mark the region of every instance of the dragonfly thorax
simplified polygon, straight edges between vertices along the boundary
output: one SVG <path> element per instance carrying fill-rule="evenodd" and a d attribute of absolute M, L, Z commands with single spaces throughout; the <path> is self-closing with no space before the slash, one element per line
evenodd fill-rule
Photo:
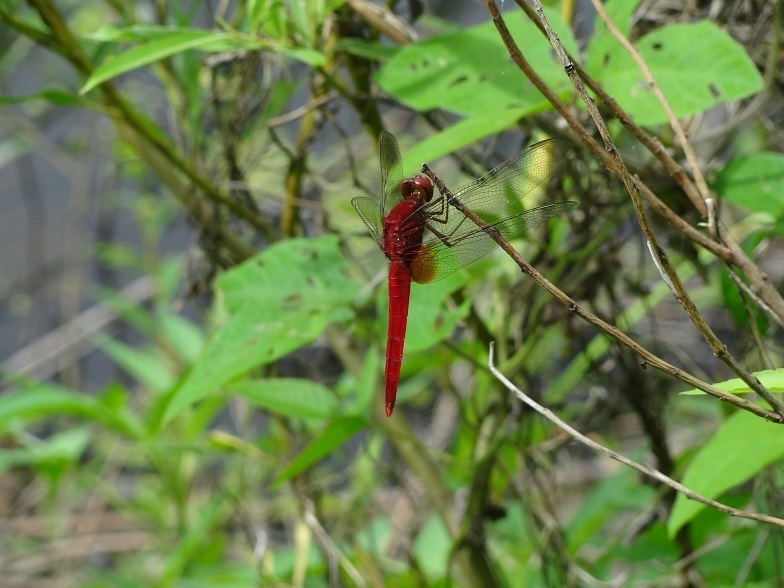
<path fill-rule="evenodd" d="M 429 178 L 418 176 L 403 180 L 400 185 L 400 190 L 403 200 L 408 201 L 412 201 L 429 202 L 433 196 L 433 185 Z"/>

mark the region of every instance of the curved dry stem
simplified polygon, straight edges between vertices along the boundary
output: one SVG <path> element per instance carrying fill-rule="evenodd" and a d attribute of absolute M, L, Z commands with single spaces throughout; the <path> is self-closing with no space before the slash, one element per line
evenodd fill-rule
<path fill-rule="evenodd" d="M 784 520 L 773 516 L 751 512 L 740 509 L 733 508 L 698 494 L 652 467 L 647 465 L 638 463 L 596 442 L 582 434 L 557 417 L 553 412 L 537 403 L 518 388 L 501 373 L 495 366 L 493 362 L 493 353 L 494 347 L 491 342 L 489 353 L 489 368 L 491 372 L 505 387 L 516 395 L 520 400 L 550 421 L 574 439 L 596 451 L 630 467 L 654 479 L 683 494 L 690 499 L 730 515 L 749 519 L 784 527 Z"/>

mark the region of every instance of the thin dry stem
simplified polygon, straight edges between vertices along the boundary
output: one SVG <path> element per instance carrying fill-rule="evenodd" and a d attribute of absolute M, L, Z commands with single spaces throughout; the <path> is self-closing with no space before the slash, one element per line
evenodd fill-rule
<path fill-rule="evenodd" d="M 709 344 L 715 356 L 722 360 L 732 371 L 764 399 L 780 415 L 776 422 L 781 422 L 784 417 L 784 402 L 768 390 L 731 355 L 726 345 L 721 342 L 701 315 L 685 288 L 680 278 L 664 250 L 659 243 L 644 207 L 637 184 L 639 180 L 633 181 L 614 144 L 594 101 L 589 96 L 577 72 L 573 62 L 566 53 L 557 35 L 552 29 L 539 1 L 534 0 L 534 5 L 546 35 L 557 55 L 562 61 L 565 70 L 576 90 L 581 97 L 595 123 L 613 163 L 614 170 L 621 178 L 629 193 L 641 228 L 647 240 L 657 268 L 663 271 L 672 292 L 698 330 Z M 499 32 L 510 50 L 510 54 L 515 58 L 511 45 L 519 52 L 505 27 L 501 16 L 492 0 L 488 0 L 487 4 Z M 560 99 L 551 93 L 555 100 L 560 104 Z M 559 111 L 568 112 L 564 105 Z M 702 209 L 707 208 L 702 200 Z M 582 137 L 587 138 L 587 131 Z"/>
<path fill-rule="evenodd" d="M 777 423 L 781 421 L 781 416 L 777 413 L 759 406 L 747 400 L 721 390 L 666 362 L 637 343 L 621 331 L 580 306 L 575 301 L 549 281 L 522 257 L 507 240 L 491 228 L 469 208 L 449 193 L 450 203 L 490 236 L 525 273 L 578 316 L 601 330 L 615 340 L 628 348 L 637 355 L 646 363 L 672 376 L 721 400 Z M 431 178 L 436 186 L 440 183 L 428 167 L 424 165 L 421 172 Z"/>
<path fill-rule="evenodd" d="M 784 527 L 784 520 L 768 515 L 756 513 L 730 507 L 701 495 L 691 490 L 650 466 L 638 463 L 596 442 L 582 434 L 560 419 L 551 411 L 537 403 L 506 378 L 495 366 L 493 360 L 494 345 L 491 343 L 489 351 L 489 368 L 491 372 L 505 387 L 516 395 L 520 400 L 550 421 L 573 438 L 597 452 L 626 465 L 658 481 L 683 494 L 688 498 L 706 505 L 726 514 L 772 524 Z"/>

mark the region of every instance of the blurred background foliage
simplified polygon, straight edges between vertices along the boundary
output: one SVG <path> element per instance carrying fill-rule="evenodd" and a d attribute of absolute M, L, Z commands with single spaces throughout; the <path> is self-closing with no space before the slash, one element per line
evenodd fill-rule
<path fill-rule="evenodd" d="M 585 434 L 726 504 L 773 514 L 782 511 L 782 428 L 703 395 L 677 395 L 689 387 L 647 365 L 537 288 L 499 251 L 436 285 L 413 286 L 405 360 L 395 416 L 383 418 L 382 372 L 386 327 L 386 262 L 349 204 L 353 195 L 377 195 L 377 136 L 384 127 L 398 136 L 407 174 L 426 161 L 453 189 L 546 135 L 568 139 L 578 153 L 544 189 L 526 197 L 525 206 L 569 198 L 581 203 L 574 213 L 530 232 L 515 245 L 552 283 L 658 356 L 709 383 L 732 379 L 674 299 L 652 263 L 623 184 L 607 172 L 512 61 L 482 3 L 465 1 L 259 0 L 192 2 L 1 0 L 0 5 L 0 105 L 2 393 L 0 400 L 0 564 L 4 586 L 621 586 L 780 585 L 784 566 L 781 530 L 704 508 L 582 447 L 510 395 L 487 370 L 488 343 L 496 341 L 496 365 L 516 384 Z M 634 43 L 689 133 L 730 234 L 778 292 L 784 275 L 784 176 L 780 1 L 698 2 L 612 0 L 605 5 L 618 29 Z M 781 317 L 754 296 L 754 275 L 730 276 L 722 259 L 656 216 L 655 230 L 699 310 L 732 353 L 774 393 L 783 391 Z M 585 2 L 548 3 L 544 9 L 564 45 L 630 116 L 681 163 L 684 155 L 638 68 Z M 537 73 L 585 125 L 590 121 L 544 35 L 514 2 L 501 3 L 506 25 Z M 671 174 L 611 115 L 609 127 L 628 167 L 684 221 L 710 232 Z M 748 394 L 746 384 L 734 378 L 724 389 Z"/>

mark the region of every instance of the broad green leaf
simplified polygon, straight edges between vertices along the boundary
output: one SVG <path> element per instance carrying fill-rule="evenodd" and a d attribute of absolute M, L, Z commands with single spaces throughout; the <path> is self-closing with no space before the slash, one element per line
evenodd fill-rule
<path fill-rule="evenodd" d="M 784 215 L 784 156 L 780 153 L 764 152 L 749 156 L 733 159 L 717 174 L 713 187 L 722 198 L 746 209 L 757 212 L 764 212 L 779 216 Z"/>
<path fill-rule="evenodd" d="M 315 340 L 330 322 L 351 317 L 350 306 L 360 288 L 347 277 L 353 273 L 339 250 L 337 237 L 329 236 L 317 240 L 295 239 L 277 243 L 219 278 L 215 286 L 222 296 L 227 319 L 204 348 L 199 358 L 174 392 L 164 416 L 164 423 L 187 406 L 218 390 L 222 385 L 253 368 L 273 361 Z"/>
<path fill-rule="evenodd" d="M 131 48 L 112 57 L 103 64 L 95 69 L 90 77 L 80 90 L 80 94 L 84 94 L 105 81 L 138 68 L 158 61 L 186 50 L 200 48 L 219 42 L 229 43 L 233 38 L 230 34 L 222 32 L 192 30 L 188 32 L 178 32 L 155 40 L 146 44 Z"/>
<path fill-rule="evenodd" d="M 90 431 L 87 427 L 83 427 L 71 428 L 55 434 L 42 443 L 31 446 L 31 450 L 37 455 L 39 461 L 73 462 L 79 459 L 87 448 L 91 437 Z"/>
<path fill-rule="evenodd" d="M 635 45 L 650 69 L 656 81 L 678 117 L 690 116 L 724 102 L 744 98 L 756 93 L 762 89 L 763 81 L 754 64 L 741 46 L 727 33 L 707 20 L 694 24 L 679 24 L 667 25 L 644 36 Z M 665 114 L 637 66 L 625 50 L 617 43 L 602 54 L 601 59 L 595 58 L 590 73 L 600 81 L 605 89 L 640 124 L 651 125 L 666 121 Z"/>
<path fill-rule="evenodd" d="M 601 71 L 604 61 L 611 59 L 621 48 L 618 42 L 604 24 L 598 13 L 594 22 L 594 31 L 587 46 L 584 66 L 587 71 L 596 72 Z M 616 28 L 628 39 L 631 28 L 631 20 L 639 2 L 638 0 L 610 0 L 604 3 L 604 8 Z"/>
<path fill-rule="evenodd" d="M 759 371 L 752 374 L 758 378 L 762 385 L 772 392 L 784 392 L 784 367 L 779 369 Z M 739 378 L 735 378 L 726 381 L 714 384 L 718 388 L 726 392 L 737 394 L 743 394 L 752 392 L 748 385 Z M 686 395 L 702 395 L 706 393 L 696 388 L 680 393 Z"/>
<path fill-rule="evenodd" d="M 462 148 L 473 144 L 479 140 L 490 135 L 495 135 L 509 128 L 521 119 L 535 111 L 527 108 L 511 108 L 494 110 L 481 114 L 472 115 L 450 126 L 445 130 L 430 136 L 418 142 L 405 152 L 404 162 L 409 166 L 415 165 L 417 169 L 411 168 L 412 173 L 418 173 L 422 163 L 431 163 L 441 157 L 452 153 Z M 454 190 L 460 186 L 448 186 Z"/>
<path fill-rule="evenodd" d="M 456 33 L 439 36 L 401 48 L 376 75 L 376 82 L 387 92 L 408 106 L 420 111 L 441 108 L 463 116 L 482 115 L 507 109 L 532 111 L 550 108 L 549 104 L 525 76 L 512 62 L 492 22 L 488 22 Z M 524 50 L 526 58 L 547 84 L 561 92 L 570 92 L 571 86 L 560 64 L 553 59 L 551 46 L 538 30 L 520 11 L 507 16 L 505 21 L 512 35 Z M 570 29 L 556 12 L 547 11 L 554 28 L 569 51 L 576 55 L 576 46 Z"/>
<path fill-rule="evenodd" d="M 681 484 L 701 495 L 711 499 L 716 499 L 725 491 L 748 480 L 767 465 L 784 457 L 784 428 L 753 415 L 745 411 L 738 411 L 726 420 L 706 444 L 697 453 L 685 472 Z M 667 525 L 669 536 L 673 537 L 681 527 L 693 519 L 706 505 L 689 500 L 683 494 L 678 494 Z"/>
<path fill-rule="evenodd" d="M 90 432 L 87 427 L 69 428 L 42 441 L 24 448 L 6 449 L 0 449 L 0 473 L 10 468 L 34 465 L 38 468 L 52 474 L 57 474 L 65 466 L 71 465 L 79 460 L 87 448 L 91 437 Z"/>
<path fill-rule="evenodd" d="M 303 418 L 328 418 L 336 415 L 338 405 L 334 396 L 328 388 L 310 380 L 287 378 L 252 380 L 241 382 L 231 387 L 231 391 L 245 397 L 257 406 L 287 416 Z"/>
<path fill-rule="evenodd" d="M 320 309 L 351 303 L 359 288 L 350 278 L 352 270 L 340 251 L 338 239 L 334 236 L 327 236 L 319 239 L 294 239 L 272 245 L 264 251 L 218 278 L 216 288 L 223 297 L 223 304 L 228 312 L 232 313 L 248 305 L 257 306 L 262 315 L 273 319 L 289 313 L 306 313 L 313 309 Z"/>
<path fill-rule="evenodd" d="M 330 454 L 350 439 L 366 425 L 366 421 L 359 417 L 347 417 L 334 420 L 279 474 L 271 484 L 270 489 L 298 474 Z"/>

